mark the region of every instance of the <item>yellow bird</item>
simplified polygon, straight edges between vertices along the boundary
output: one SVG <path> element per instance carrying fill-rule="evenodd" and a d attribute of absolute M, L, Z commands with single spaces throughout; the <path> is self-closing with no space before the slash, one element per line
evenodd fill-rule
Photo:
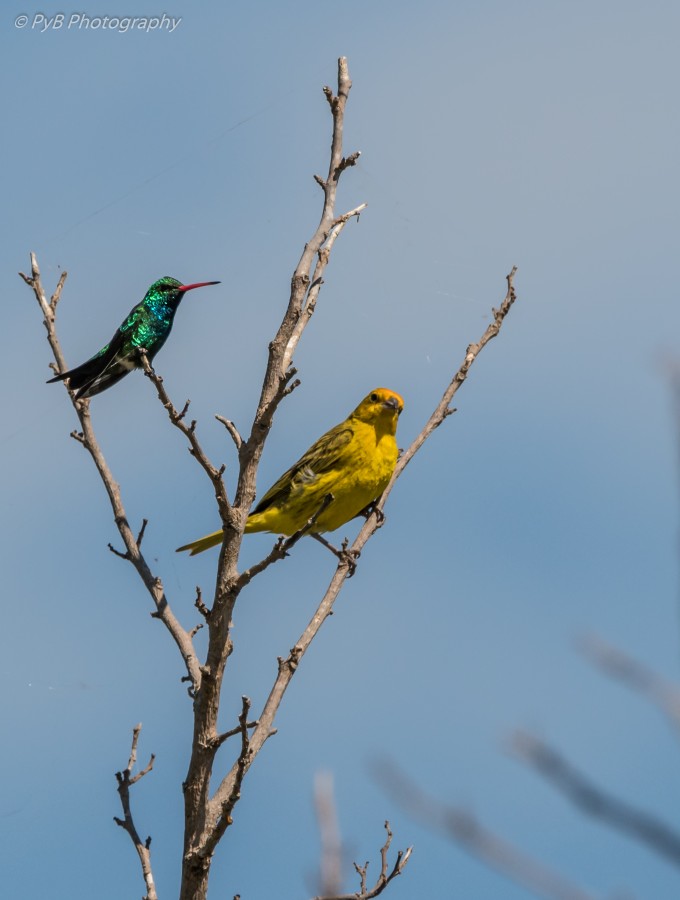
<path fill-rule="evenodd" d="M 380 496 L 390 480 L 398 458 L 398 450 L 395 438 L 398 417 L 403 409 L 403 399 L 399 394 L 384 388 L 377 388 L 367 395 L 347 419 L 324 434 L 309 449 L 269 490 L 251 512 L 246 523 L 245 532 L 270 532 L 290 536 L 302 529 L 311 517 L 322 509 L 309 532 L 315 534 L 333 531 L 360 513 Z M 178 552 L 188 550 L 194 555 L 223 542 L 222 529 L 178 548 Z M 329 494 L 333 498 L 321 509 Z"/>

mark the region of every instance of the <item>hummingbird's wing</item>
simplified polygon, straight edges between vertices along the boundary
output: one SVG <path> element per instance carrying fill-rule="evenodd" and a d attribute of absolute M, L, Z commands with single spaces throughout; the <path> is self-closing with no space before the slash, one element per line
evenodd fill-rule
<path fill-rule="evenodd" d="M 343 461 L 345 449 L 352 439 L 354 432 L 349 422 L 344 422 L 329 431 L 316 441 L 298 461 L 275 482 L 252 511 L 250 515 L 260 513 L 272 506 L 280 507 L 289 499 L 292 493 L 303 485 L 313 482 L 321 475 L 331 470 Z"/>
<path fill-rule="evenodd" d="M 83 399 L 91 397 L 114 385 L 139 364 L 136 354 L 129 349 L 129 331 L 133 330 L 143 312 L 142 306 L 136 306 L 117 330 L 109 343 L 96 354 L 81 365 L 58 375 L 48 381 L 50 383 L 68 378 L 72 389 L 76 391 L 76 399 Z"/>

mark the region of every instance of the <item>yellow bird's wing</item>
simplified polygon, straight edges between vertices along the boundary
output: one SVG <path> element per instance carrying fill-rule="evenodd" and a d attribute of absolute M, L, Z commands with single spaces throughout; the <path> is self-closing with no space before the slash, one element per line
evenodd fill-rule
<path fill-rule="evenodd" d="M 273 506 L 278 507 L 285 505 L 294 491 L 313 483 L 323 474 L 343 463 L 346 449 L 354 437 L 354 431 L 348 423 L 343 423 L 330 430 L 315 442 L 297 462 L 278 479 L 262 498 L 252 511 L 251 515 L 261 513 Z"/>

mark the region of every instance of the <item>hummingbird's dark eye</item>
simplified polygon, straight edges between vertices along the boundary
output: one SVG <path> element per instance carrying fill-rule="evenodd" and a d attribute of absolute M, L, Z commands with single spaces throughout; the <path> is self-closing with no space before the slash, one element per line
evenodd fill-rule
<path fill-rule="evenodd" d="M 369 399 L 373 402 L 377 402 L 378 400 L 378 396 L 376 393 L 372 393 Z"/>

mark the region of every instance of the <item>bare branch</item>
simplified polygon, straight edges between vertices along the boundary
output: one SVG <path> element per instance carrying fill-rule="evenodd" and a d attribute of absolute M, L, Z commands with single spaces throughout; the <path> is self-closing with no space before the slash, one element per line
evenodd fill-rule
<path fill-rule="evenodd" d="M 241 437 L 233 422 L 220 415 L 215 415 L 216 420 L 223 424 L 231 436 L 237 451 L 240 450 L 243 442 Z"/>
<path fill-rule="evenodd" d="M 143 843 L 138 833 L 133 820 L 130 803 L 130 787 L 140 780 L 152 770 L 155 757 L 153 753 L 146 768 L 135 775 L 131 774 L 136 762 L 138 740 L 142 727 L 141 723 L 134 727 L 130 754 L 128 764 L 125 770 L 116 773 L 119 794 L 124 815 L 123 819 L 114 816 L 114 821 L 128 833 L 138 854 L 146 887 L 147 893 L 144 900 L 158 900 L 152 871 L 150 850 L 151 840 L 149 836 Z"/>
<path fill-rule="evenodd" d="M 252 759 L 252 738 L 247 752 L 235 762 L 230 774 L 230 782 L 208 802 L 215 751 L 212 739 L 216 736 L 221 687 L 229 654 L 233 648 L 230 633 L 234 606 L 242 588 L 259 568 L 255 567 L 241 577 L 238 570 L 238 558 L 247 515 L 255 499 L 257 467 L 275 414 L 282 400 L 296 387 L 295 370 L 286 351 L 307 303 L 310 285 L 317 291 L 321 280 L 311 281 L 311 269 L 336 223 L 333 239 L 346 220 L 336 222 L 335 203 L 338 181 L 334 176 L 342 160 L 342 134 L 345 105 L 351 84 L 346 59 L 338 61 L 338 96 L 330 95 L 333 129 L 328 175 L 323 184 L 324 202 L 320 221 L 310 240 L 306 243 L 292 277 L 287 307 L 278 330 L 270 344 L 267 365 L 257 409 L 247 436 L 238 435 L 239 472 L 230 516 L 221 508 L 224 533 L 218 564 L 215 591 L 209 621 L 208 652 L 203 666 L 201 688 L 194 695 L 194 733 L 209 736 L 206 742 L 194 741 L 185 786 L 186 821 L 192 823 L 185 835 L 181 900 L 189 900 L 207 889 L 211 853 L 229 823 L 231 810 L 239 795 L 239 785 Z M 260 747 L 274 731 L 270 717 L 264 729 L 260 723 L 254 730 Z M 261 566 L 270 565 L 285 549 L 282 543 Z"/>
<path fill-rule="evenodd" d="M 328 587 L 315 613 L 286 659 L 280 659 L 276 680 L 259 717 L 259 724 L 251 737 L 251 761 L 256 756 L 270 735 L 278 709 L 301 659 L 328 616 L 332 614 L 333 606 L 348 574 L 352 572 L 352 560 L 357 558 L 368 540 L 382 526 L 384 518 L 383 510 L 387 497 L 404 468 L 430 435 L 447 416 L 451 400 L 466 378 L 471 365 L 488 342 L 497 335 L 515 299 L 513 282 L 516 266 L 507 277 L 508 287 L 506 296 L 499 310 L 493 310 L 494 321 L 486 330 L 478 342 L 469 346 L 464 360 L 432 415 L 407 450 L 400 456 L 393 476 L 381 498 L 370 512 L 356 539 L 349 547 L 345 547 Z M 210 805 L 221 802 L 221 798 L 231 793 L 237 772 L 236 767 L 232 768 L 219 787 Z"/>
<path fill-rule="evenodd" d="M 662 711 L 676 728 L 680 728 L 680 685 L 664 679 L 627 654 L 595 636 L 591 635 L 580 639 L 577 644 L 583 655 L 604 672 L 644 695 Z"/>
<path fill-rule="evenodd" d="M 225 469 L 224 465 L 218 469 L 212 464 L 203 450 L 196 436 L 196 422 L 192 421 L 188 426 L 184 420 L 191 401 L 187 400 L 181 412 L 177 410 L 170 399 L 164 386 L 162 377 L 157 374 L 150 364 L 146 353 L 142 350 L 139 355 L 142 367 L 145 374 L 152 382 L 156 388 L 157 394 L 170 419 L 171 423 L 185 436 L 189 443 L 191 455 L 197 460 L 208 476 L 213 486 L 220 515 L 225 526 L 229 521 L 231 509 L 222 475 Z"/>
<path fill-rule="evenodd" d="M 214 741 L 214 746 L 218 749 L 228 740 L 238 734 L 242 734 L 243 727 L 240 723 L 238 726 L 217 736 Z M 251 729 L 257 726 L 258 722 L 255 720 L 245 724 L 245 728 Z M 244 698 L 245 701 L 248 698 Z"/>
<path fill-rule="evenodd" d="M 283 366 L 287 367 L 291 362 L 301 336 L 314 312 L 320 289 L 323 283 L 323 274 L 327 266 L 333 246 L 345 225 L 353 217 L 359 218 L 361 213 L 368 204 L 364 203 L 334 220 L 324 241 L 317 251 L 317 258 L 303 310 L 288 341 L 284 357 Z M 325 182 L 319 182 L 324 186 Z"/>
<path fill-rule="evenodd" d="M 377 781 L 402 807 L 407 813 L 431 828 L 444 833 L 486 864 L 546 900 L 597 900 L 593 895 L 585 891 L 522 852 L 511 843 L 499 837 L 484 827 L 472 813 L 434 799 L 425 794 L 412 780 L 391 763 L 384 761 L 372 767 Z"/>
<path fill-rule="evenodd" d="M 268 555 L 264 559 L 245 570 L 238 578 L 237 586 L 240 590 L 249 583 L 254 577 L 262 572 L 275 562 L 283 559 L 288 556 L 291 549 L 301 538 L 309 533 L 320 516 L 334 499 L 332 494 L 327 494 L 318 509 L 308 520 L 303 527 L 288 538 L 280 537 Z"/>
<path fill-rule="evenodd" d="M 336 181 L 345 169 L 355 165 L 361 155 L 361 151 L 356 151 L 347 157 L 343 157 L 333 173 L 333 177 Z"/>
<path fill-rule="evenodd" d="M 148 521 L 145 517 L 142 521 L 142 525 L 138 534 L 136 541 L 137 548 L 140 549 L 147 525 L 148 525 Z"/>
<path fill-rule="evenodd" d="M 200 685 L 201 675 L 193 644 L 188 632 L 182 627 L 174 615 L 165 594 L 161 580 L 153 575 L 141 551 L 141 542 L 146 528 L 144 523 L 138 535 L 134 535 L 129 525 L 118 485 L 114 479 L 95 436 L 90 417 L 89 400 L 76 400 L 73 392 L 67 387 L 81 427 L 81 432 L 72 432 L 72 436 L 82 444 L 92 457 L 108 496 L 116 525 L 125 547 L 125 552 L 117 551 L 109 544 L 112 551 L 132 563 L 147 589 L 155 606 L 155 616 L 163 622 L 175 641 L 181 654 L 194 689 Z M 63 272 L 52 300 L 48 302 L 41 282 L 40 272 L 36 256 L 31 252 L 31 277 L 21 274 L 22 279 L 32 288 L 43 313 L 48 340 L 59 370 L 64 372 L 67 367 L 56 332 L 54 311 L 66 277 Z"/>
<path fill-rule="evenodd" d="M 315 232 L 306 244 L 292 278 L 288 307 L 276 336 L 270 345 L 269 360 L 258 407 L 249 438 L 242 445 L 240 455 L 241 467 L 234 505 L 249 507 L 254 499 L 254 475 L 273 416 L 286 391 L 286 378 L 292 358 L 292 353 L 311 314 L 303 315 L 303 311 L 309 302 L 308 293 L 311 285 L 321 286 L 318 278 L 310 279 L 311 268 L 336 221 L 335 207 L 336 195 L 343 156 L 342 149 L 345 108 L 351 87 L 351 82 L 346 58 L 342 57 L 338 60 L 338 92 L 336 97 L 330 88 L 323 88 L 332 113 L 333 125 L 328 174 L 325 180 L 318 179 L 324 193 L 324 203 L 320 221 Z M 357 211 L 353 211 L 336 222 L 341 226 Z"/>
<path fill-rule="evenodd" d="M 242 738 L 240 754 L 236 763 L 236 773 L 230 794 L 221 804 L 220 816 L 216 826 L 208 837 L 203 850 L 203 858 L 210 859 L 216 846 L 226 830 L 233 822 L 231 814 L 240 797 L 241 786 L 246 773 L 250 765 L 251 759 L 250 738 L 248 732 L 249 724 L 247 718 L 251 703 L 248 697 L 242 696 L 242 711 L 239 717 L 239 729 Z M 216 746 L 220 746 L 222 742 L 218 737 Z"/>
<path fill-rule="evenodd" d="M 614 796 L 606 793 L 574 768 L 555 750 L 536 737 L 522 731 L 516 731 L 512 737 L 511 746 L 517 757 L 531 766 L 540 774 L 551 782 L 585 813 L 601 820 L 643 844 L 675 865 L 680 867 L 680 834 L 656 817 L 625 803 Z"/>
<path fill-rule="evenodd" d="M 389 821 L 385 821 L 385 827 L 387 834 L 386 840 L 381 849 L 381 870 L 374 886 L 370 890 L 367 886 L 367 872 L 369 863 L 367 862 L 362 866 L 355 862 L 354 867 L 360 878 L 360 891 L 350 894 L 325 894 L 314 899 L 317 900 L 371 900 L 381 894 L 393 879 L 402 873 L 411 856 L 413 849 L 412 845 L 405 851 L 399 850 L 394 864 L 390 870 L 388 859 L 388 853 L 393 837 Z"/>
<path fill-rule="evenodd" d="M 148 524 L 148 520 L 143 518 L 141 527 L 135 542 L 138 551 L 140 550 L 145 531 Z M 127 561 L 132 559 L 131 555 L 129 551 L 120 551 L 113 547 L 112 543 L 108 543 L 108 549 L 115 555 Z M 82 436 L 77 439 L 84 443 Z M 76 435 L 73 432 L 72 437 Z"/>
<path fill-rule="evenodd" d="M 211 614 L 211 610 L 206 607 L 202 599 L 202 593 L 200 587 L 196 585 L 196 595 L 195 606 L 207 622 L 209 619 Z"/>
<path fill-rule="evenodd" d="M 483 348 L 499 333 L 505 318 L 509 312 L 516 298 L 514 286 L 514 278 L 518 268 L 514 265 L 511 271 L 506 277 L 507 285 L 507 293 L 499 309 L 492 309 L 494 320 L 488 327 L 478 342 L 469 345 L 464 360 L 443 395 L 437 407 L 422 430 L 406 451 L 401 454 L 391 481 L 378 504 L 379 509 L 383 508 L 385 501 L 397 479 L 418 450 L 432 433 L 453 411 L 450 406 L 455 395 L 466 379 L 472 365 Z"/>

